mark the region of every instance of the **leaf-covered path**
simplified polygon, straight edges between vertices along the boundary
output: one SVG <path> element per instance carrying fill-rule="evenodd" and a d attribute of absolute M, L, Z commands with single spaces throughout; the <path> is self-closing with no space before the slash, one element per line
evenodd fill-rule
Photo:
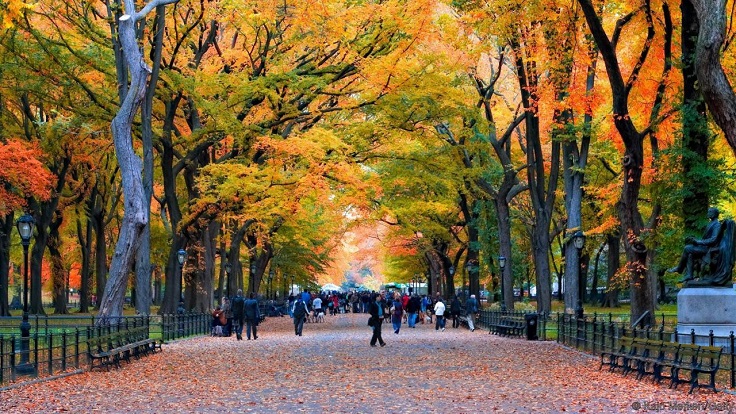
<path fill-rule="evenodd" d="M 403 325 L 400 335 L 395 335 L 390 326 L 384 325 L 385 348 L 369 348 L 370 328 L 366 327 L 367 315 L 349 315 L 329 316 L 324 324 L 305 324 L 303 337 L 295 337 L 290 318 L 269 318 L 261 327 L 257 341 L 204 337 L 164 345 L 163 351 L 109 372 L 91 372 L 0 392 L 0 413 L 102 412 L 137 413 L 210 412 L 386 412 L 409 413 L 427 412 L 454 413 L 497 412 L 582 412 L 595 413 L 642 412 L 656 404 L 710 404 L 721 402 L 736 410 L 736 396 L 701 392 L 688 396 L 684 387 L 674 390 L 597 370 L 597 359 L 561 347 L 554 342 L 535 342 L 497 337 L 479 330 L 472 333 L 464 328 L 436 331 L 428 325 L 419 325 L 414 330 Z M 713 405 L 700 412 L 714 412 Z"/>

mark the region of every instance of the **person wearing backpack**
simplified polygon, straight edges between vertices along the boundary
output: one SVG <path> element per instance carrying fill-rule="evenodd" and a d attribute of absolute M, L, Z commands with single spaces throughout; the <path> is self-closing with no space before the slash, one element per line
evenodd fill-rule
<path fill-rule="evenodd" d="M 305 320 L 308 313 L 308 309 L 306 304 L 301 297 L 297 297 L 297 298 L 292 309 L 292 313 L 294 318 L 295 335 L 302 336 L 302 331 Z"/>
<path fill-rule="evenodd" d="M 245 317 L 245 309 L 244 305 L 245 299 L 243 296 L 243 293 L 241 289 L 239 289 L 236 296 L 232 300 L 231 307 L 233 318 L 234 330 L 238 341 L 242 340 L 242 333 Z"/>

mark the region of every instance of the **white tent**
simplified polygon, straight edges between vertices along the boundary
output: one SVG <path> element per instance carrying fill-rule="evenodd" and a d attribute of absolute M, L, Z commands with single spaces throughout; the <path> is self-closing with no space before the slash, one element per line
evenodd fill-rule
<path fill-rule="evenodd" d="M 342 288 L 334 284 L 330 283 L 323 285 L 321 289 L 322 291 L 326 291 L 330 292 L 335 291 L 342 291 Z"/>

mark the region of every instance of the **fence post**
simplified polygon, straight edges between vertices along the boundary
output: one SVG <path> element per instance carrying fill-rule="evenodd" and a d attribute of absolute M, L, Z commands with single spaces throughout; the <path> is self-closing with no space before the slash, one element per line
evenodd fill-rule
<path fill-rule="evenodd" d="M 75 366 L 78 370 L 79 366 L 79 348 L 80 350 L 79 344 L 80 336 L 79 327 L 75 328 Z"/>
<path fill-rule="evenodd" d="M 16 354 L 16 339 L 15 335 L 11 335 L 10 339 L 11 343 L 10 363 L 11 371 L 11 380 L 15 382 L 16 376 L 15 368 L 16 362 L 15 364 Z"/>
<path fill-rule="evenodd" d="M 62 372 L 66 371 L 67 361 L 67 337 L 68 333 L 65 328 L 62 334 L 62 357 L 61 368 Z"/>
<path fill-rule="evenodd" d="M 730 388 L 736 388 L 736 362 L 735 360 L 736 352 L 734 352 L 734 346 L 736 343 L 736 338 L 733 331 L 731 331 L 729 336 L 730 352 Z"/>
<path fill-rule="evenodd" d="M 53 375 L 53 333 L 49 332 L 47 335 L 48 356 L 47 361 L 48 359 L 48 373 L 49 375 Z"/>
<path fill-rule="evenodd" d="M 712 347 L 714 346 L 714 335 L 713 330 L 709 330 L 709 346 Z"/>
<path fill-rule="evenodd" d="M 0 384 L 3 383 L 3 375 L 5 363 L 4 364 L 5 354 L 4 350 L 5 352 L 4 336 L 0 334 Z"/>
<path fill-rule="evenodd" d="M 34 362 L 35 366 L 35 372 L 37 376 L 39 371 L 39 369 L 38 371 L 39 365 L 39 334 L 37 331 L 34 336 L 34 352 L 35 358 Z"/>
<path fill-rule="evenodd" d="M 560 341 L 562 334 L 561 328 L 560 313 L 558 312 L 556 313 L 557 321 L 557 342 L 559 343 L 562 341 Z"/>
<path fill-rule="evenodd" d="M 593 312 L 592 329 L 592 351 L 594 354 L 596 353 L 597 329 L 596 330 L 597 324 L 597 312 Z"/>
<path fill-rule="evenodd" d="M 694 329 L 691 329 L 691 334 L 690 332 L 691 340 L 690 344 L 695 344 L 696 336 Z"/>

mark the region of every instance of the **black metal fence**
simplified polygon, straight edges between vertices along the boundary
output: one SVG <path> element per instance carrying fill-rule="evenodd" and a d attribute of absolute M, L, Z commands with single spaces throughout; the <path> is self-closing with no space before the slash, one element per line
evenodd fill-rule
<path fill-rule="evenodd" d="M 614 321 L 610 316 L 587 315 L 583 318 L 577 318 L 573 315 L 557 313 L 555 320 L 558 342 L 585 352 L 597 355 L 604 351 L 610 351 L 619 349 L 619 341 L 621 337 L 635 337 L 682 343 L 723 347 L 724 351 L 720 362 L 719 373 L 716 377 L 716 384 L 718 388 L 736 388 L 736 355 L 735 351 L 736 339 L 732 331 L 729 336 L 715 336 L 712 331 L 707 335 L 696 335 L 694 331 L 682 333 L 677 331 L 676 326 L 672 324 L 663 316 L 656 326 L 649 326 L 642 328 L 633 327 L 627 322 Z"/>
<path fill-rule="evenodd" d="M 211 317 L 209 314 L 182 314 L 178 315 L 160 315 L 129 317 L 121 317 L 118 324 L 109 324 L 101 327 L 95 326 L 96 321 L 95 317 L 30 316 L 29 321 L 32 325 L 27 347 L 22 347 L 23 343 L 20 332 L 21 317 L 8 317 L 0 318 L 0 385 L 27 381 L 37 377 L 51 376 L 90 368 L 89 350 L 95 345 L 95 339 L 118 331 L 140 330 L 143 326 L 148 333 L 148 337 L 165 343 L 176 339 L 209 334 Z"/>

